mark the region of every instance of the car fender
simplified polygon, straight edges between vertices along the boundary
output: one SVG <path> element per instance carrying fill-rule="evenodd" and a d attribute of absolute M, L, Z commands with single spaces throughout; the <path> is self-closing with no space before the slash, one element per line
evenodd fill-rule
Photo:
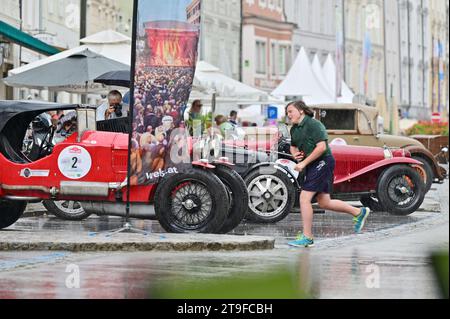
<path fill-rule="evenodd" d="M 428 149 L 421 147 L 413 145 L 408 146 L 404 147 L 405 150 L 409 152 L 413 155 L 417 155 L 427 160 L 431 165 L 436 178 L 440 179 L 438 180 L 442 180 L 445 178 L 446 172 L 441 170 L 442 169 L 437 162 L 434 156 Z"/>
<path fill-rule="evenodd" d="M 250 167 L 242 176 L 242 178 L 244 178 L 257 169 L 264 167 L 272 167 L 272 168 L 280 171 L 287 175 L 292 180 L 294 185 L 296 189 L 300 189 L 300 186 L 297 179 L 291 171 L 285 166 L 276 163 L 266 162 L 264 163 L 259 163 Z"/>
<path fill-rule="evenodd" d="M 393 158 L 389 159 L 385 159 L 377 162 L 364 168 L 349 175 L 334 181 L 334 185 L 346 182 L 359 177 L 372 171 L 382 168 L 386 168 L 395 164 L 399 164 L 418 165 L 422 166 L 422 163 L 411 158 Z"/>

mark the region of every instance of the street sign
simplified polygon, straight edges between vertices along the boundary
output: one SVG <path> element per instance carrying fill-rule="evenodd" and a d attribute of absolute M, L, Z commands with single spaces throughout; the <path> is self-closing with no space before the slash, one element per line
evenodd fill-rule
<path fill-rule="evenodd" d="M 269 106 L 268 109 L 268 119 L 271 120 L 277 120 L 278 118 L 278 108 L 273 106 Z"/>
<path fill-rule="evenodd" d="M 441 121 L 441 114 L 437 112 L 436 112 L 432 114 L 432 123 L 440 123 Z"/>

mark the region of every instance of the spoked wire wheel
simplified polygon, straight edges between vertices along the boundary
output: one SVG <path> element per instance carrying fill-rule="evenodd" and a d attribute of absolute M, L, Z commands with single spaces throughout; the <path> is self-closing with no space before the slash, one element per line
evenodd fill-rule
<path fill-rule="evenodd" d="M 211 217 L 212 207 L 213 207 L 212 198 L 206 186 L 202 183 L 195 181 L 185 181 L 180 186 L 173 190 L 171 202 L 171 206 L 170 217 L 175 225 L 188 231 L 195 230 L 204 226 Z"/>
<path fill-rule="evenodd" d="M 158 186 L 154 197 L 156 216 L 161 225 L 167 232 L 184 233 L 219 233 L 227 218 L 230 205 L 229 199 L 226 188 L 219 178 L 211 172 L 195 168 L 189 168 L 186 172 L 168 176 L 161 181 Z"/>
<path fill-rule="evenodd" d="M 425 194 L 425 185 L 422 178 L 415 169 L 407 165 L 394 165 L 383 172 L 378 184 L 378 197 L 382 206 L 388 212 L 395 215 L 408 215 L 413 213 L 422 205 Z"/>

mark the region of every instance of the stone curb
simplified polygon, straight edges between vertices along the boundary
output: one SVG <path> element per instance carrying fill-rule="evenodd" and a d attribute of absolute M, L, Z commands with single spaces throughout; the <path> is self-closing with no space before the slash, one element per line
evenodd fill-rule
<path fill-rule="evenodd" d="M 0 251 L 60 251 L 83 252 L 118 251 L 134 252 L 139 251 L 236 251 L 267 250 L 274 249 L 275 245 L 275 239 L 269 237 L 243 236 L 191 234 L 152 234 L 145 236 L 142 235 L 138 236 L 130 234 L 117 234 L 112 237 L 108 237 L 104 234 L 93 236 L 89 236 L 82 233 L 78 234 L 56 233 L 49 234 L 40 232 L 38 233 L 11 231 L 0 232 Z M 81 237 L 86 236 L 85 241 Z"/>

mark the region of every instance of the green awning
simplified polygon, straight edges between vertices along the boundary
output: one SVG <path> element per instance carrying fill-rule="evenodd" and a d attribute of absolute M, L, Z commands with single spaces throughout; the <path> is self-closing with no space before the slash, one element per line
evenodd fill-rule
<path fill-rule="evenodd" d="M 18 29 L 0 20 L 0 35 L 17 44 L 32 50 L 48 56 L 56 54 L 62 52 L 54 47 L 49 45 L 38 39 L 37 39 L 30 35 L 21 31 Z"/>

